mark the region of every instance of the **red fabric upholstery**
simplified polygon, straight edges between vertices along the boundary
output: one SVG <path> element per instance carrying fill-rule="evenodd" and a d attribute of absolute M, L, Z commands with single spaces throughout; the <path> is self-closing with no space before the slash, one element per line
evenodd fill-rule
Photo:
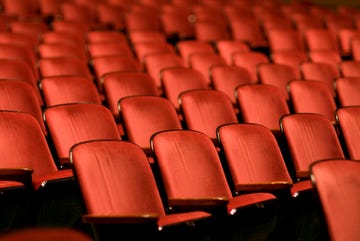
<path fill-rule="evenodd" d="M 194 29 L 192 24 L 188 20 L 188 16 L 190 16 L 192 12 L 191 8 L 186 4 L 164 4 L 162 8 L 160 19 L 163 32 L 169 37 L 175 37 L 180 40 L 188 38 L 194 38 Z"/>
<path fill-rule="evenodd" d="M 329 233 L 330 239 L 334 241 L 340 241 L 345 240 L 354 241 L 359 239 L 359 234 L 358 229 L 360 222 L 359 216 L 360 210 L 359 204 L 360 200 L 360 194 L 359 190 L 360 184 L 359 174 L 360 168 L 360 162 L 352 160 L 327 160 L 314 163 L 311 167 L 311 175 L 313 183 L 317 190 L 324 213 Z"/>
<path fill-rule="evenodd" d="M 360 37 L 356 36 L 358 37 L 354 37 L 351 41 L 351 52 L 350 52 L 353 59 L 357 61 L 360 61 Z"/>
<path fill-rule="evenodd" d="M 210 53 L 194 53 L 189 57 L 189 61 L 190 67 L 202 73 L 206 80 L 208 85 L 211 86 L 211 82 L 210 75 L 209 73 L 212 66 L 219 65 L 226 65 L 226 63 L 224 59 L 218 54 Z"/>
<path fill-rule="evenodd" d="M 250 190 L 268 191 L 290 189 L 293 183 L 289 174 L 276 139 L 269 129 L 261 125 L 253 124 L 242 124 L 229 124 L 219 127 L 217 131 L 218 137 L 225 155 L 231 174 L 232 179 L 236 191 L 240 192 Z"/>
<path fill-rule="evenodd" d="M 345 106 L 360 105 L 360 95 L 358 95 L 358 94 L 360 90 L 360 77 L 355 77 L 353 78 L 337 78 L 335 81 L 335 89 L 338 100 L 341 107 Z"/>
<path fill-rule="evenodd" d="M 33 185 L 35 189 L 39 188 L 41 184 L 47 184 L 39 181 L 40 180 L 45 180 L 44 176 L 53 176 L 56 178 L 47 179 L 45 181 L 72 177 L 72 173 L 68 171 L 62 174 L 58 170 L 56 166 L 44 135 L 38 122 L 34 117 L 28 114 L 20 112 L 8 112 L 4 111 L 0 113 L 0 127 L 2 135 L 0 146 L 0 154 L 2 162 L 1 167 L 4 168 L 27 168 L 33 170 L 32 179 L 33 177 Z"/>
<path fill-rule="evenodd" d="M 342 58 L 340 54 L 337 50 L 310 50 L 309 52 L 308 50 L 309 59 L 310 61 L 318 63 L 318 62 L 323 63 L 329 64 L 332 66 L 333 70 L 330 72 L 335 73 L 337 74 L 335 75 L 340 75 L 339 67 L 339 63 L 342 62 Z"/>
<path fill-rule="evenodd" d="M 204 42 L 195 40 L 186 40 L 184 41 L 180 41 L 176 46 L 182 59 L 183 59 L 185 66 L 189 67 L 190 63 L 190 57 L 192 54 L 199 53 L 215 53 L 215 50 L 213 46 L 209 43 Z"/>
<path fill-rule="evenodd" d="M 246 43 L 252 48 L 262 47 L 266 47 L 268 46 L 268 42 L 261 28 L 261 26 L 257 19 L 253 17 L 242 17 L 238 19 L 231 19 L 230 23 L 230 27 L 232 35 L 234 40 L 241 41 Z"/>
<path fill-rule="evenodd" d="M 217 49 L 220 55 L 225 61 L 228 65 L 233 65 L 233 54 L 237 52 L 248 52 L 251 50 L 249 46 L 247 44 L 240 40 L 239 41 L 235 40 L 218 40 L 216 44 Z"/>
<path fill-rule="evenodd" d="M 251 52 L 246 52 L 234 53 L 233 56 L 233 62 L 235 66 L 238 66 L 246 68 L 250 73 L 252 80 L 254 83 L 259 81 L 257 69 L 257 66 L 262 63 L 269 63 L 270 61 L 268 57 L 264 54 L 260 52 L 254 51 L 249 51 Z"/>
<path fill-rule="evenodd" d="M 168 99 L 157 96 L 130 96 L 124 98 L 119 101 L 119 110 L 120 116 L 123 121 L 125 131 L 128 139 L 145 149 L 150 149 L 150 136 L 159 131 L 171 129 L 182 129 L 180 121 L 174 107 Z"/>
<path fill-rule="evenodd" d="M 20 16 L 28 16 L 37 13 L 39 6 L 37 1 L 17 0 L 5 0 L 3 1 L 4 9 L 5 13 Z"/>
<path fill-rule="evenodd" d="M 96 15 L 94 10 L 86 5 L 75 3 L 67 2 L 61 4 L 60 9 L 61 14 L 64 21 L 83 22 L 91 24 L 95 23 L 96 19 Z"/>
<path fill-rule="evenodd" d="M 266 64 L 260 64 L 257 69 L 258 71 L 259 79 L 260 83 L 265 84 L 276 86 L 281 92 L 285 98 L 287 101 L 289 97 L 287 90 L 287 83 L 292 80 L 296 79 L 296 74 L 293 69 L 289 66 L 284 64 L 268 63 L 264 63 Z"/>
<path fill-rule="evenodd" d="M 78 144 L 71 149 L 71 159 L 80 187 L 87 210 L 87 214 L 96 217 L 109 216 L 122 218 L 144 216 L 149 215 L 158 217 L 158 225 L 160 229 L 164 226 L 207 218 L 211 215 L 207 213 L 198 211 L 192 212 L 166 215 L 164 207 L 154 177 L 146 156 L 142 149 L 135 144 L 129 142 L 119 141 L 93 141 Z"/>
<path fill-rule="evenodd" d="M 235 93 L 239 110 L 242 120 L 246 123 L 256 123 L 261 124 L 274 131 L 280 131 L 279 123 L 280 117 L 286 114 L 290 114 L 290 111 L 285 98 L 279 88 L 272 85 L 264 84 L 251 84 L 249 85 L 242 85 L 235 89 Z"/>
<path fill-rule="evenodd" d="M 129 96 L 136 95 L 151 95 L 158 96 L 159 92 L 154 81 L 147 73 L 137 72 L 125 72 L 119 71 L 117 72 L 113 72 L 106 74 L 102 77 L 102 82 L 104 94 L 108 105 L 113 114 L 117 119 L 119 118 L 118 101 L 122 98 Z"/>
<path fill-rule="evenodd" d="M 72 57 L 78 58 L 87 63 L 87 57 L 86 52 L 82 49 L 79 48 L 75 45 L 68 44 L 64 43 L 40 43 L 38 47 L 39 57 L 41 58 Z"/>
<path fill-rule="evenodd" d="M 314 162 L 319 160 L 331 158 L 338 158 L 342 159 L 345 158 L 342 148 L 335 129 L 330 120 L 323 115 L 310 113 L 299 113 L 283 116 L 280 121 L 281 129 L 285 136 L 298 178 L 309 178 L 309 165 Z"/>
<path fill-rule="evenodd" d="M 124 18 L 125 22 L 125 26 L 128 32 L 145 31 L 160 31 L 161 29 L 161 24 L 160 20 L 157 16 L 155 11 L 152 12 L 148 14 L 144 14 L 140 12 L 141 10 L 139 12 L 133 11 L 126 12 Z"/>
<path fill-rule="evenodd" d="M 0 81 L 0 110 L 9 110 L 25 112 L 30 114 L 34 116 L 38 121 L 45 135 L 48 134 L 42 117 L 42 106 L 40 105 L 37 93 L 29 83 L 19 80 L 8 80 L 4 79 Z"/>
<path fill-rule="evenodd" d="M 339 77 L 338 72 L 339 71 L 334 71 L 333 67 L 330 64 L 321 62 L 315 62 L 307 61 L 309 62 L 304 62 L 300 65 L 301 75 L 302 73 L 302 78 L 306 80 L 315 80 L 323 82 L 327 85 L 328 85 L 332 92 L 334 97 L 335 97 L 334 82 L 335 79 Z"/>
<path fill-rule="evenodd" d="M 230 98 L 224 93 L 220 91 L 214 90 L 190 90 L 182 93 L 179 97 L 179 101 L 182 112 L 188 129 L 195 130 L 202 132 L 209 136 L 211 139 L 216 140 L 216 128 L 222 124 L 231 123 L 237 123 L 238 121 L 235 111 Z"/>
<path fill-rule="evenodd" d="M 230 31 L 228 30 L 227 26 L 222 24 L 222 23 L 212 20 L 208 21 L 204 20 L 205 21 L 198 21 L 194 23 L 194 26 L 195 38 L 200 41 L 212 43 L 215 43 L 220 40 L 224 40 L 231 39 Z"/>
<path fill-rule="evenodd" d="M 85 77 L 91 79 L 92 79 L 92 75 L 89 68 L 88 68 L 87 64 L 80 59 L 72 57 L 60 57 L 56 58 L 41 58 L 39 61 L 39 67 L 41 78 L 48 77 L 72 75 Z"/>
<path fill-rule="evenodd" d="M 38 96 L 39 102 L 40 104 L 44 104 L 39 90 L 37 81 L 36 77 L 32 68 L 29 64 L 24 61 L 20 59 L 10 58 L 2 58 L 4 59 L 0 59 L 0 78 L 3 79 L 14 79 L 23 81 L 28 83 L 32 85 L 35 91 Z"/>
<path fill-rule="evenodd" d="M 97 18 L 100 23 L 100 24 L 108 26 L 111 29 L 118 30 L 119 32 L 124 30 L 125 28 L 125 21 L 123 17 L 119 17 L 119 16 L 123 16 L 125 9 L 121 7 L 114 4 L 112 4 L 108 1 L 97 3 L 97 8 L 96 10 Z"/>
<path fill-rule="evenodd" d="M 24 184 L 20 182 L 14 181 L 0 181 L 0 189 L 5 190 L 3 189 L 19 188 L 23 188 L 24 186 Z"/>
<path fill-rule="evenodd" d="M 161 72 L 166 69 L 168 68 L 177 67 L 183 67 L 185 66 L 180 56 L 176 54 L 172 53 L 154 53 L 156 54 L 147 55 L 145 58 L 145 68 L 148 74 L 153 78 L 155 82 L 157 87 L 160 89 L 162 88 L 161 81 Z"/>
<path fill-rule="evenodd" d="M 84 77 L 74 76 L 59 76 L 57 77 L 49 77 L 41 79 L 40 85 L 43 95 L 46 106 L 50 106 L 69 103 L 84 102 L 94 103 L 101 104 L 101 99 L 98 91 L 94 83 L 88 79 Z"/>
<path fill-rule="evenodd" d="M 210 67 L 210 77 L 213 88 L 217 90 L 221 91 L 227 94 L 232 101 L 235 107 L 236 99 L 234 91 L 237 86 L 252 83 L 252 80 L 250 74 L 247 69 L 239 66 L 217 65 Z"/>
<path fill-rule="evenodd" d="M 48 107 L 44 112 L 44 117 L 58 156 L 61 162 L 68 162 L 69 152 L 71 146 L 77 143 L 89 140 L 102 139 L 111 139 L 120 140 L 121 138 L 114 118 L 109 109 L 102 105 L 85 103 L 75 103 L 71 104 L 67 104 Z"/>
<path fill-rule="evenodd" d="M 44 33 L 41 35 L 41 39 L 43 43 L 58 43 L 74 45 L 78 47 L 79 49 L 83 49 L 85 42 L 84 38 L 80 35 L 72 32 L 64 31 L 59 31 L 51 30 L 53 31 L 48 31 Z"/>
<path fill-rule="evenodd" d="M 267 35 L 271 52 L 284 51 L 304 51 L 305 49 L 305 43 L 303 42 L 303 38 L 301 37 L 299 32 L 291 28 L 274 28 L 276 29 L 271 29 L 267 31 Z"/>
<path fill-rule="evenodd" d="M 351 60 L 347 60 L 345 61 L 341 61 L 343 62 L 339 63 L 339 66 L 342 78 L 343 77 L 360 77 L 360 61 Z"/>
<path fill-rule="evenodd" d="M 197 70 L 190 68 L 181 67 L 177 68 L 173 68 L 165 69 L 162 73 L 162 84 L 166 98 L 170 100 L 177 110 L 179 112 L 179 105 L 178 98 L 180 93 L 187 90 L 196 89 L 205 89 L 209 88 L 206 80 L 202 73 Z"/>
<path fill-rule="evenodd" d="M 39 78 L 39 74 L 37 66 L 37 58 L 36 54 L 32 49 L 22 45 L 14 43 L 6 43 L 0 44 L 0 57 L 6 59 L 17 59 L 22 60 L 30 66 L 33 71 L 35 75 L 36 80 L 37 79 Z"/>
<path fill-rule="evenodd" d="M 360 110 L 359 106 L 350 106 L 346 107 L 341 107 L 336 110 L 336 119 L 345 143 L 346 148 L 350 158 L 356 160 L 360 159 L 360 150 L 358 142 L 360 135 L 359 122 L 360 124 Z"/>
<path fill-rule="evenodd" d="M 310 51 L 317 50 L 326 50 L 339 51 L 339 46 L 332 35 L 329 29 L 325 29 L 322 28 L 318 29 L 308 29 L 305 33 L 305 39 L 307 46 L 307 47 Z"/>
<path fill-rule="evenodd" d="M 87 43 L 100 43 L 109 42 L 113 43 L 114 42 L 127 43 L 127 40 L 125 34 L 115 31 L 109 31 L 101 30 L 97 31 L 95 30 L 87 33 L 86 38 Z"/>
<path fill-rule="evenodd" d="M 334 98 L 333 89 L 327 84 L 321 81 L 313 80 L 297 80 L 293 81 L 290 81 L 288 86 L 291 102 L 295 113 L 304 113 L 304 112 L 321 114 L 330 120 L 330 121 L 335 122 L 335 111 L 337 107 Z"/>
<path fill-rule="evenodd" d="M 93 141 L 83 144 L 77 145 L 71 149 L 71 158 L 80 187 L 84 197 L 87 213 L 93 215 L 108 215 L 119 216 L 149 214 L 155 213 L 161 216 L 165 214 L 157 188 L 151 172 L 151 170 L 144 153 L 141 149 L 132 143 L 112 141 Z"/>
<path fill-rule="evenodd" d="M 146 30 L 136 30 L 138 31 L 133 31 L 128 33 L 128 37 L 131 45 L 142 42 L 166 42 L 166 36 L 163 32 L 156 30 L 152 31 Z"/>
<path fill-rule="evenodd" d="M 360 32 L 358 29 L 354 28 L 345 28 L 337 30 L 337 32 L 339 40 L 339 44 L 342 55 L 347 56 L 351 56 L 352 49 L 351 48 L 351 43 L 352 39 L 360 37 Z"/>
<path fill-rule="evenodd" d="M 118 71 L 138 71 L 142 70 L 140 64 L 136 61 L 135 57 L 124 55 L 126 54 L 122 54 L 118 55 L 100 56 L 91 59 L 92 65 L 93 66 L 96 77 L 97 82 L 100 83 L 102 76 L 103 76 L 108 73 Z"/>
<path fill-rule="evenodd" d="M 263 201 L 271 200 L 275 198 L 273 195 L 266 193 L 257 193 L 243 196 L 233 197 L 226 178 L 216 149 L 210 138 L 206 135 L 197 131 L 185 130 L 166 131 L 158 133 L 152 137 L 152 148 L 155 154 L 169 202 L 170 207 L 178 205 L 176 200 L 198 200 L 211 205 L 211 201 L 230 200 L 227 205 L 228 215 L 233 214 L 233 209 L 236 209 Z M 189 201 L 190 206 L 192 201 Z"/>
<path fill-rule="evenodd" d="M 130 57 L 134 57 L 133 53 L 128 43 L 124 42 L 121 42 L 115 39 L 116 40 L 104 40 L 104 42 L 91 42 L 87 44 L 87 48 L 88 52 L 90 58 L 94 58 L 103 56 L 116 55 L 122 55 Z"/>
<path fill-rule="evenodd" d="M 144 63 L 144 60 L 147 55 L 150 55 L 156 53 L 170 53 L 175 54 L 175 50 L 174 46 L 169 43 L 163 42 L 141 42 L 137 43 L 133 44 L 134 51 L 136 55 L 138 60 L 140 63 Z"/>
<path fill-rule="evenodd" d="M 274 63 L 288 65 L 293 68 L 296 78 L 300 78 L 300 76 L 301 76 L 299 67 L 301 63 L 308 60 L 308 56 L 306 52 L 304 51 L 279 51 L 271 53 L 271 58 Z"/>
<path fill-rule="evenodd" d="M 38 36 L 33 36 L 25 33 L 21 33 L 13 32 L 5 31 L 7 32 L 1 32 L 0 35 L 0 43 L 3 44 L 13 44 L 22 46 L 28 49 L 34 53 L 35 53 L 36 47 L 38 43 Z"/>

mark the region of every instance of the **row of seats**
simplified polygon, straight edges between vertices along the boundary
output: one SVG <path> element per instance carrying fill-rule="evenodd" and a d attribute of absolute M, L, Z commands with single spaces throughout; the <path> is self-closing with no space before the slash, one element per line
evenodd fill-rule
<path fill-rule="evenodd" d="M 85 88 L 90 82 L 79 77 L 49 78 L 44 87 L 51 89 L 51 84 L 56 85 L 58 92 L 51 91 L 47 93 L 49 99 L 66 96 L 72 93 L 66 90 L 66 86 L 70 86 L 72 91 L 77 91 L 74 86 L 79 82 L 80 92 L 85 91 L 88 96 L 96 96 L 94 103 L 99 105 L 110 113 L 110 117 L 118 129 L 119 136 L 132 141 L 148 149 L 150 135 L 160 129 L 185 128 L 199 130 L 209 135 L 212 139 L 216 139 L 215 132 L 216 127 L 224 123 L 244 122 L 261 124 L 274 131 L 279 131 L 279 120 L 284 114 L 310 112 L 325 115 L 332 122 L 336 122 L 334 113 L 337 109 L 345 106 L 338 107 L 335 102 L 331 90 L 323 83 L 318 81 L 304 80 L 294 80 L 289 83 L 291 106 L 290 108 L 286 99 L 275 86 L 264 84 L 255 84 L 241 85 L 235 89 L 236 103 L 232 103 L 226 94 L 218 90 L 210 89 L 191 89 L 184 91 L 176 92 L 179 96 L 178 108 L 174 107 L 169 99 L 153 94 L 144 93 L 139 96 L 124 95 L 120 100 L 116 93 L 123 93 L 124 89 L 119 80 L 126 81 L 125 76 L 131 80 L 136 79 L 140 82 L 142 77 L 147 77 L 143 80 L 150 80 L 145 73 L 120 73 L 116 72 L 115 76 L 109 75 L 109 92 L 113 93 L 112 108 L 108 108 L 101 103 L 94 86 L 88 89 L 93 92 L 87 92 Z M 0 84 L 4 99 L 2 101 L 2 109 L 24 111 L 32 114 L 39 122 L 45 135 L 49 136 L 51 141 L 58 142 L 56 135 L 50 128 L 58 128 L 52 127 L 51 120 L 48 116 L 53 109 L 60 109 L 64 103 L 58 103 L 52 106 L 48 106 L 42 111 L 38 99 L 31 86 L 21 81 L 7 80 L 2 80 Z M 68 147 L 59 155 L 62 157 L 67 155 Z M 134 86 L 140 89 L 147 89 L 144 84 Z M 350 91 L 345 93 L 344 97 L 351 97 Z M 356 89 L 350 89 L 356 98 Z M 156 87 L 151 88 L 156 93 Z M 159 127 L 153 128 L 154 123 Z M 349 81 L 354 79 L 341 79 Z M 127 88 L 131 88 L 128 83 Z M 131 82 L 132 85 L 137 83 Z"/>
<path fill-rule="evenodd" d="M 341 28 L 355 28 L 359 26 L 359 12 L 354 8 L 340 6 L 336 11 L 323 6 L 298 2 L 292 3 L 282 3 L 274 1 L 185 1 L 132 1 L 116 0 L 84 2 L 80 0 L 72 1 L 66 0 L 58 1 L 31 1 L 27 4 L 23 4 L 19 1 L 6 1 L 2 3 L 4 12 L 11 15 L 19 15 L 24 18 L 38 15 L 39 18 L 51 17 L 51 19 L 63 19 L 69 21 L 84 22 L 99 28 L 111 27 L 117 30 L 125 30 L 129 32 L 137 30 L 163 30 L 167 36 L 178 35 L 183 38 L 196 36 L 208 40 L 232 36 L 239 40 L 248 41 L 253 47 L 267 45 L 264 31 L 275 28 L 296 28 L 302 33 L 309 28 L 329 28 L 333 36 L 337 36 L 337 31 Z"/>
<path fill-rule="evenodd" d="M 164 240 L 204 239 L 223 240 L 273 240 L 281 238 L 306 240 L 323 237 L 322 217 L 313 196 L 309 165 L 318 160 L 327 159 L 357 159 L 355 140 L 358 130 L 347 131 L 346 121 L 341 119 L 342 112 L 358 108 L 344 106 L 357 105 L 359 77 L 356 73 L 348 76 L 343 68 L 347 63 L 358 64 L 354 56 L 331 50 L 327 51 L 276 51 L 270 44 L 270 30 L 265 35 L 265 45 L 253 45 L 243 39 L 224 38 L 223 31 L 218 39 L 202 39 L 196 30 L 192 36 L 169 35 L 162 28 L 131 31 L 129 25 L 116 25 L 65 18 L 70 15 L 81 18 L 82 9 L 88 9 L 78 1 L 69 1 L 58 9 L 74 9 L 54 14 L 50 17 L 28 12 L 24 15 L 9 16 L 8 6 L 17 2 L 2 0 L 7 25 L 0 34 L 2 77 L 1 85 L 5 97 L 0 117 L 4 140 L 1 145 L 6 177 L 1 183 L 4 196 L 4 229 L 28 226 L 69 226 L 88 229 L 88 223 L 94 228 L 91 232 L 97 240 L 107 240 L 120 233 L 145 240 L 160 236 Z M 218 11 L 211 11 L 204 1 L 199 1 L 186 16 L 186 23 L 201 27 L 201 19 L 209 12 L 214 20 Z M 146 16 L 145 9 L 155 12 L 155 8 L 141 8 L 146 2 L 126 5 L 137 11 L 133 20 L 142 20 L 151 25 L 154 15 Z M 258 17 L 267 15 L 266 9 L 278 5 L 272 1 L 251 1 L 251 8 Z M 179 11 L 178 4 L 155 1 L 158 6 Z M 335 60 L 330 64 L 314 60 L 316 53 L 325 53 L 325 60 Z M 292 69 L 286 57 L 284 63 L 278 63 L 275 56 L 292 56 Z M 341 86 L 348 82 L 355 85 L 348 88 L 350 92 L 341 92 Z M 323 70 L 315 75 L 307 75 L 306 69 Z M 297 141 L 313 149 L 297 149 Z M 345 97 L 351 97 L 351 104 L 342 104 Z M 269 154 L 275 155 L 270 168 Z M 314 6 L 312 11 L 323 9 Z M 354 116 L 349 121 L 359 121 Z"/>
<path fill-rule="evenodd" d="M 324 160 L 313 163 L 310 168 L 311 173 L 311 177 L 318 192 L 328 222 L 329 232 L 331 232 L 331 240 L 339 241 L 345 239 L 350 240 L 357 235 L 357 223 L 354 219 L 344 221 L 333 214 L 338 212 L 347 217 L 352 216 L 354 212 L 357 213 L 356 208 L 359 201 L 357 193 L 358 189 L 358 183 L 357 181 L 360 165 L 358 161 L 346 160 L 340 160 L 332 159 L 330 160 Z M 93 240 L 89 235 L 77 230 L 59 227 L 52 228 L 27 228 L 23 230 L 14 230 L 8 233 L 4 233 L 0 235 L 0 240 L 5 241 L 21 241 L 27 239 L 36 240 L 61 240 L 65 239 L 73 241 L 89 241 Z M 330 194 L 334 199 L 327 199 Z M 84 146 L 89 144 L 85 143 Z M 346 208 L 350 206 L 352 208 Z"/>
<path fill-rule="evenodd" d="M 234 107 L 241 106 L 248 102 L 239 100 L 239 93 L 234 89 L 242 90 L 243 85 L 254 83 L 245 69 L 239 66 L 217 65 L 210 59 L 221 61 L 220 55 L 214 54 L 201 54 L 193 56 L 199 60 L 189 68 L 182 65 L 177 55 L 168 53 L 151 55 L 147 67 L 153 66 L 153 72 L 149 67 L 147 72 L 140 72 L 135 69 L 129 69 L 123 70 L 117 66 L 108 73 L 95 78 L 96 84 L 86 78 L 90 71 L 84 64 L 79 63 L 78 59 L 72 58 L 43 58 L 39 60 L 42 77 L 39 90 L 30 70 L 20 61 L 12 59 L 1 59 L 2 65 L 5 69 L 2 78 L 27 80 L 35 88 L 41 105 L 48 107 L 52 105 L 75 102 L 84 102 L 105 103 L 112 111 L 115 117 L 118 117 L 118 100 L 128 95 L 141 94 L 163 96 L 170 100 L 179 112 L 180 108 L 178 97 L 180 93 L 187 90 L 211 88 L 226 93 L 233 103 Z M 329 70 L 325 64 L 307 62 L 302 64 L 302 72 L 306 74 L 304 81 L 299 81 L 289 67 L 283 64 L 269 63 L 258 64 L 253 63 L 260 84 L 273 86 L 277 87 L 290 107 L 296 112 L 308 111 L 309 106 L 296 103 L 300 98 L 296 91 L 296 85 L 324 85 L 323 95 L 317 97 L 325 100 L 321 102 L 317 101 L 310 107 L 314 109 L 318 103 L 321 107 L 316 110 L 332 119 L 335 107 L 358 104 L 357 93 L 359 77 L 328 77 Z M 114 65 L 122 64 L 119 60 L 123 59 L 127 65 L 127 57 L 119 56 L 101 57 L 102 63 L 93 67 L 98 68 L 102 67 L 111 68 L 109 61 Z M 251 51 L 244 54 L 248 60 L 251 55 L 265 57 L 260 53 Z M 171 59 L 175 62 L 173 67 L 159 65 L 158 61 L 165 64 L 171 63 Z M 341 66 L 346 67 L 350 62 L 344 61 Z M 19 68 L 23 68 L 25 72 L 18 72 Z M 210 70 L 210 76 L 206 77 L 206 72 Z M 352 63 L 356 71 L 355 62 Z M 157 73 L 161 73 L 160 80 Z M 313 100 L 314 96 L 306 100 Z M 137 79 L 138 83 L 132 80 Z M 321 80 L 311 83 L 314 80 Z M 311 95 L 311 91 L 306 92 Z M 39 112 L 34 115 L 39 116 Z"/>
<path fill-rule="evenodd" d="M 12 182 L 2 181 L 5 200 L 14 193 L 28 196 L 29 192 L 24 190 L 24 186 L 36 190 L 35 203 L 29 203 L 29 197 L 17 201 L 24 201 L 38 212 L 36 218 L 44 218 L 48 222 L 55 214 L 59 218 L 69 215 L 69 201 L 74 202 L 74 196 L 78 191 L 74 186 L 74 176 L 78 182 L 85 203 L 86 217 L 83 221 L 99 225 L 104 223 L 145 222 L 144 218 L 157 222 L 161 231 L 171 220 L 163 221 L 149 214 L 158 213 L 144 207 L 144 198 L 154 197 L 143 193 L 159 188 L 157 200 L 168 208 L 169 213 L 177 213 L 181 210 L 201 210 L 206 213 L 193 213 L 193 218 L 180 219 L 188 222 L 210 217 L 208 212 L 218 218 L 223 217 L 216 210 L 220 207 L 226 208 L 229 217 L 239 214 L 240 220 L 235 221 L 231 218 L 225 222 L 230 224 L 213 230 L 220 233 L 211 234 L 224 238 L 224 234 L 233 235 L 237 232 L 246 233 L 242 228 L 248 231 L 247 235 L 266 235 L 256 230 L 257 225 L 276 225 L 261 231 L 268 232 L 265 240 L 278 228 L 285 232 L 282 225 L 289 225 L 287 232 L 279 235 L 303 235 L 295 232 L 292 221 L 299 225 L 305 225 L 298 218 L 305 203 L 295 201 L 313 189 L 309 173 L 309 166 L 318 160 L 329 159 L 346 159 L 338 134 L 330 121 L 322 115 L 309 113 L 302 113 L 286 115 L 281 118 L 281 127 L 290 151 L 294 173 L 290 173 L 289 163 L 284 160 L 277 139 L 269 129 L 261 125 L 248 123 L 228 123 L 217 127 L 218 148 L 207 134 L 198 131 L 183 129 L 169 129 L 158 132 L 151 136 L 151 150 L 154 154 L 153 161 L 150 165 L 147 154 L 139 145 L 113 137 L 88 139 L 73 144 L 68 151 L 72 168 L 57 169 L 42 130 L 36 119 L 27 113 L 3 111 L 0 114 L 3 139 L 1 154 L 8 163 L 3 162 L 4 168 L 9 168 L 7 175 L 14 178 Z M 97 112 L 95 117 L 89 118 L 90 111 L 79 110 L 66 113 L 73 119 L 60 118 L 61 109 L 56 120 L 59 124 L 58 132 L 62 132 L 61 145 L 66 147 L 73 134 L 66 138 L 67 129 L 72 128 L 76 133 L 95 134 L 102 129 L 109 129 L 103 121 L 112 119 L 106 119 L 104 112 Z M 360 107 L 345 107 L 339 116 L 345 137 L 352 145 L 358 133 L 352 128 L 354 119 L 359 120 Z M 261 215 L 251 222 L 250 226 L 238 224 L 248 220 L 241 214 L 251 206 L 263 209 L 269 200 L 281 200 L 288 205 L 275 208 L 276 212 L 260 211 Z M 276 215 L 285 218 L 284 223 L 261 218 Z M 101 105 L 92 104 L 94 114 Z M 137 178 L 156 178 L 152 181 L 137 180 Z M 57 210 L 52 210 L 54 203 L 48 204 L 49 200 L 56 203 Z M 75 219 L 84 211 L 80 206 Z M 134 187 L 124 186 L 128 181 L 133 183 Z M 80 108 L 90 104 L 73 104 Z M 8 140 L 19 140 L 18 146 Z M 127 215 L 136 209 L 134 217 Z M 26 169 L 18 170 L 18 166 L 26 166 Z M 118 131 L 113 121 L 113 132 Z M 100 235 L 109 235 L 109 229 Z M 25 215 L 18 208 L 18 215 Z M 175 223 L 179 223 L 179 217 L 175 217 Z M 126 214 L 121 222 L 122 211 Z M 138 212 L 145 208 L 140 217 Z M 316 202 L 311 204 L 312 208 L 316 207 Z M 158 215 L 163 216 L 165 212 L 161 211 Z M 86 118 L 81 118 L 79 114 L 84 114 Z M 290 214 L 288 208 L 295 209 Z M 356 116 L 347 118 L 351 113 Z M 67 125 L 64 120 L 72 123 Z M 152 187 L 143 187 L 156 184 Z M 146 202 L 149 206 L 152 201 Z"/>

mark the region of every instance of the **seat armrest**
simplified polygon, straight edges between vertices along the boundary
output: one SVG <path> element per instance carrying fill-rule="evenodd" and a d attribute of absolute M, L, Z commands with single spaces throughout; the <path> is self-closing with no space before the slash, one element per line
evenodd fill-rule
<path fill-rule="evenodd" d="M 147 214 L 138 215 L 120 216 L 102 216 L 86 214 L 82 216 L 82 218 L 85 223 L 98 224 L 139 224 L 155 222 L 156 223 L 159 217 L 159 214 L 151 213 Z"/>
<path fill-rule="evenodd" d="M 65 187 L 69 188 L 70 189 L 74 187 L 75 181 L 74 177 L 72 176 L 73 177 L 68 177 L 52 179 L 47 179 L 41 182 L 39 186 L 37 188 L 38 191 L 55 190 L 61 189 Z"/>
<path fill-rule="evenodd" d="M 218 198 L 214 198 L 194 199 L 170 199 L 168 200 L 169 206 L 187 207 L 189 206 L 193 207 L 216 206 L 225 206 L 229 202 L 228 198 L 224 197 L 220 197 Z"/>
<path fill-rule="evenodd" d="M 25 168 L 0 168 L 0 180 L 15 181 L 23 183 L 27 186 L 31 186 L 32 184 L 32 176 L 33 170 Z"/>
<path fill-rule="evenodd" d="M 237 192 L 244 191 L 266 191 L 277 190 L 290 189 L 293 185 L 293 183 L 287 182 L 282 182 L 278 181 L 280 182 L 271 182 L 263 183 L 243 184 L 237 184 L 235 185 L 235 189 Z"/>
<path fill-rule="evenodd" d="M 302 179 L 309 179 L 310 177 L 310 171 L 297 171 L 296 174 L 297 178 Z"/>
<path fill-rule="evenodd" d="M 59 161 L 58 159 L 60 169 L 67 169 L 72 168 L 72 165 L 69 158 L 65 157 L 67 158 L 59 158 Z"/>

